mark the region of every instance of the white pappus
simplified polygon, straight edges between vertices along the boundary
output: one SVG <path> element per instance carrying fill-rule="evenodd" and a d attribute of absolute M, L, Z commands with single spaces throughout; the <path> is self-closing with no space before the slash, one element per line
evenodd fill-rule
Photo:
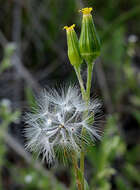
<path fill-rule="evenodd" d="M 101 103 L 96 99 L 92 101 L 87 105 L 82 99 L 81 95 L 77 87 L 73 86 L 68 87 L 70 88 L 61 88 L 60 92 L 51 89 L 43 91 L 39 99 L 37 99 L 37 107 L 31 113 L 27 113 L 25 117 L 25 121 L 26 125 L 24 130 L 25 136 L 27 140 L 26 147 L 29 151 L 38 153 L 38 155 L 42 154 L 43 160 L 45 159 L 49 165 L 54 161 L 57 156 L 57 150 L 61 149 L 69 153 L 73 151 L 79 155 L 81 147 L 80 149 L 81 140 L 83 139 L 85 143 L 88 143 L 88 140 L 86 136 L 81 136 L 81 132 L 84 127 L 86 132 L 92 139 L 100 139 L 100 131 L 98 127 L 98 120 L 96 127 L 95 114 L 99 111 L 101 107 Z M 90 121 L 93 117 L 92 122 Z"/>

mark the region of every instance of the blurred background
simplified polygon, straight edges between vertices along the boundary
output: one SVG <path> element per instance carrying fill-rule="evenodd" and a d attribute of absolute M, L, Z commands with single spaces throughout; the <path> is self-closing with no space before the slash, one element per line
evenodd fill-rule
<path fill-rule="evenodd" d="M 87 153 L 85 167 L 86 178 L 92 190 L 140 190 L 140 21 L 140 1 L 138 0 L 83 0 L 32 0 L 28 1 L 14 0 L 0 0 L 0 190 L 59 190 L 68 189 L 75 190 L 75 180 L 72 171 L 71 166 L 58 164 L 50 170 L 46 164 L 42 164 L 41 161 L 34 160 L 30 154 L 24 150 L 24 140 L 23 133 L 24 123 L 22 120 L 22 115 L 35 104 L 34 95 L 38 94 L 42 88 L 48 86 L 50 87 L 64 83 L 77 83 L 76 76 L 67 56 L 67 50 L 66 35 L 62 28 L 66 25 L 76 24 L 76 31 L 79 37 L 82 16 L 78 12 L 79 9 L 85 7 L 93 7 L 93 13 L 94 21 L 102 43 L 102 50 L 100 58 L 97 60 L 94 69 L 91 95 L 95 95 L 102 99 L 104 107 L 104 113 L 106 118 L 105 131 L 101 142 L 97 142 Z M 86 71 L 84 65 L 82 75 L 86 81 Z"/>

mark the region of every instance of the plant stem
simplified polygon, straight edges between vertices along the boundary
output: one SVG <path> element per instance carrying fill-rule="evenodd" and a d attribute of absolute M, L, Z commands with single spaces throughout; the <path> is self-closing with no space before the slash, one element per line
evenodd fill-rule
<path fill-rule="evenodd" d="M 76 180 L 76 182 L 78 190 L 83 190 L 82 187 L 82 183 L 80 181 L 78 173 L 79 167 L 78 169 L 77 160 L 75 154 L 76 153 L 73 153 L 72 158 L 74 169 Z"/>
<path fill-rule="evenodd" d="M 86 91 L 86 97 L 87 99 L 86 101 L 88 104 L 90 96 L 91 84 L 92 78 L 92 74 L 94 63 L 88 63 L 87 74 L 87 78 Z"/>
<path fill-rule="evenodd" d="M 83 80 L 81 76 L 80 69 L 80 67 L 76 67 L 76 65 L 74 68 L 79 82 L 81 90 L 82 96 L 82 97 L 85 101 L 86 97 L 86 93 L 84 85 Z"/>
<path fill-rule="evenodd" d="M 85 100 L 87 104 L 88 105 L 90 97 L 91 82 L 92 80 L 92 73 L 94 64 L 92 63 L 88 63 L 87 66 L 87 76 L 86 91 L 86 96 Z M 80 164 L 80 169 L 83 174 L 82 185 L 82 189 L 84 190 L 84 161 L 85 153 L 84 146 L 84 142 L 82 139 L 81 149 Z M 81 134 L 82 138 L 84 136 L 85 132 L 85 128 L 83 128 Z M 88 112 L 84 113 L 87 114 L 87 113 Z"/>
<path fill-rule="evenodd" d="M 84 143 L 82 140 L 81 151 L 80 165 L 80 169 L 82 173 L 82 180 L 80 180 L 81 178 L 80 179 L 76 177 L 77 181 L 76 179 L 78 189 L 80 190 L 84 190 Z M 83 80 L 81 76 L 80 69 L 80 67 L 76 67 L 76 65 L 74 68 L 79 82 L 81 90 L 83 100 L 86 101 L 87 97 L 86 99 L 86 91 L 84 85 Z M 74 168 L 75 168 L 75 172 L 76 174 L 79 168 L 78 167 L 78 165 L 76 168 L 77 160 L 76 162 L 74 158 L 73 160 Z M 83 133 L 82 131 L 81 136 Z M 76 175 L 77 177 L 77 174 Z"/>
<path fill-rule="evenodd" d="M 87 106 L 88 105 L 90 97 L 90 93 L 92 77 L 92 72 L 94 64 L 92 63 L 87 63 L 87 76 L 86 91 L 85 89 L 82 77 L 81 78 L 80 67 L 76 67 L 76 66 L 74 67 L 80 86 L 83 100 L 86 102 Z M 73 163 L 75 171 L 77 184 L 79 190 L 84 190 L 84 155 L 85 157 L 84 150 L 85 152 L 84 147 L 84 142 L 82 139 L 81 145 L 81 149 L 80 164 L 80 168 L 82 175 L 82 181 L 80 181 L 77 175 L 78 169 L 79 169 L 77 165 L 77 161 L 73 156 Z M 83 137 L 85 133 L 85 129 L 83 127 L 81 134 L 82 138 Z M 87 113 L 88 112 L 84 113 L 87 114 Z"/>
<path fill-rule="evenodd" d="M 80 163 L 80 168 L 82 175 L 83 173 L 82 180 L 82 190 L 84 190 L 84 154 L 85 156 L 84 151 L 84 141 L 82 140 L 81 146 L 81 150 Z M 83 127 L 81 134 L 81 136 L 83 136 L 85 132 L 84 128 Z"/>

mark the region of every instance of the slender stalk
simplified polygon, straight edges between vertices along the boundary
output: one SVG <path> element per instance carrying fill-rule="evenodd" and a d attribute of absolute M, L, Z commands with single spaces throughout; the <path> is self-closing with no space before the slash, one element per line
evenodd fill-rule
<path fill-rule="evenodd" d="M 81 151 L 80 165 L 80 169 L 82 173 L 82 181 L 80 181 L 76 176 L 76 181 L 78 189 L 80 190 L 84 190 L 84 143 L 82 140 Z M 86 96 L 86 92 L 83 81 L 80 71 L 80 67 L 76 67 L 76 65 L 74 68 L 79 82 L 81 90 L 83 100 L 87 101 L 85 100 L 87 99 Z M 77 163 L 77 160 L 76 162 L 74 158 L 73 159 L 73 163 L 75 171 L 76 174 L 78 170 L 79 169 L 77 165 L 76 167 Z M 77 177 L 77 174 L 76 175 Z"/>
<path fill-rule="evenodd" d="M 83 80 L 81 76 L 80 69 L 80 67 L 76 67 L 76 65 L 74 68 L 79 82 L 81 90 L 82 96 L 83 99 L 86 100 L 86 91 L 84 85 Z"/>
<path fill-rule="evenodd" d="M 87 101 L 85 100 L 87 99 L 86 96 L 86 91 L 84 85 L 83 80 L 81 76 L 80 69 L 80 67 L 74 67 L 76 73 L 80 86 L 83 100 Z M 80 165 L 80 169 L 83 175 L 81 183 L 81 186 L 79 188 L 82 190 L 84 190 L 84 143 L 82 140 L 81 148 L 81 152 Z M 76 168 L 75 171 L 76 173 Z M 78 187 L 78 184 L 77 185 Z"/>
<path fill-rule="evenodd" d="M 81 78 L 80 67 L 76 67 L 76 66 L 74 67 L 80 86 L 83 100 L 88 104 L 90 97 L 90 93 L 92 77 L 92 73 L 94 64 L 92 63 L 88 63 L 87 66 L 87 76 L 86 91 L 85 89 L 82 77 Z M 80 168 L 82 175 L 82 181 L 79 180 L 77 173 L 79 168 L 78 169 L 77 163 L 77 161 L 74 156 L 73 158 L 73 163 L 75 171 L 76 177 L 76 181 L 78 189 L 79 190 L 84 190 L 84 156 L 85 158 L 84 150 L 85 152 L 84 147 L 84 142 L 82 139 L 81 145 L 81 149 L 80 164 Z M 85 132 L 85 130 L 83 127 L 81 134 L 81 136 L 84 136 Z M 84 113 L 87 114 L 87 113 L 88 112 Z"/>
<path fill-rule="evenodd" d="M 75 154 L 75 152 L 72 156 L 72 160 L 74 168 L 75 175 L 76 179 L 76 182 L 78 190 L 84 190 L 82 188 L 82 184 L 79 178 L 78 171 L 79 169 L 77 164 L 77 160 Z"/>
<path fill-rule="evenodd" d="M 80 163 L 80 168 L 82 175 L 83 173 L 82 180 L 82 190 L 84 190 L 84 165 L 85 167 L 84 162 L 84 155 L 85 157 L 84 150 L 84 142 L 82 139 L 81 148 Z M 81 134 L 81 136 L 84 136 L 85 130 L 83 127 Z"/>
<path fill-rule="evenodd" d="M 88 63 L 87 66 L 87 78 L 86 89 L 86 93 L 85 100 L 87 104 L 88 105 L 90 97 L 91 84 L 92 78 L 92 73 L 94 64 L 92 63 Z M 83 174 L 82 185 L 82 189 L 84 190 L 84 161 L 85 153 L 84 146 L 84 142 L 82 139 L 81 149 L 80 164 L 80 169 Z M 82 138 L 83 137 L 85 133 L 85 129 L 83 127 L 81 134 Z M 87 113 L 88 112 L 84 113 L 87 114 Z"/>
<path fill-rule="evenodd" d="M 91 86 L 92 78 L 92 74 L 94 63 L 88 63 L 87 74 L 87 79 L 86 90 L 87 104 L 89 102 L 90 94 Z"/>

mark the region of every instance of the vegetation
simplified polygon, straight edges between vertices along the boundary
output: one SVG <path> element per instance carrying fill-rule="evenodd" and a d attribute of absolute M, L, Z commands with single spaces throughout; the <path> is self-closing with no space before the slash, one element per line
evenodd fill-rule
<path fill-rule="evenodd" d="M 49 168 L 47 164 L 33 158 L 33 155 L 24 150 L 25 139 L 23 135 L 23 129 L 25 124 L 22 119 L 24 114 L 30 107 L 35 106 L 34 94 L 37 95 L 41 89 L 64 83 L 78 84 L 76 76 L 72 66 L 69 62 L 67 54 L 67 48 L 66 35 L 62 28 L 66 25 L 76 24 L 76 30 L 78 34 L 78 39 L 80 36 L 81 18 L 77 10 L 87 7 L 93 7 L 93 16 L 96 27 L 101 40 L 101 55 L 96 61 L 93 71 L 91 90 L 91 97 L 96 96 L 102 99 L 104 107 L 104 116 L 103 121 L 105 121 L 104 134 L 101 141 L 96 141 L 95 145 L 86 150 L 85 159 L 85 178 L 89 185 L 84 187 L 93 190 L 138 190 L 140 186 L 140 118 L 140 68 L 139 64 L 140 60 L 139 53 L 140 45 L 139 41 L 140 33 L 139 18 L 140 20 L 140 5 L 139 0 L 121 1 L 105 0 L 96 1 L 84 0 L 58 0 L 43 1 L 32 0 L 28 1 L 8 0 L 0 0 L 1 11 L 0 24 L 0 127 L 0 190 L 22 189 L 28 190 L 35 189 L 39 190 L 52 189 L 56 190 L 69 189 L 76 190 L 75 179 L 71 165 L 64 165 L 60 163 L 56 163 L 55 167 Z M 82 77 L 85 84 L 86 78 L 86 67 L 84 63 L 82 66 Z"/>

